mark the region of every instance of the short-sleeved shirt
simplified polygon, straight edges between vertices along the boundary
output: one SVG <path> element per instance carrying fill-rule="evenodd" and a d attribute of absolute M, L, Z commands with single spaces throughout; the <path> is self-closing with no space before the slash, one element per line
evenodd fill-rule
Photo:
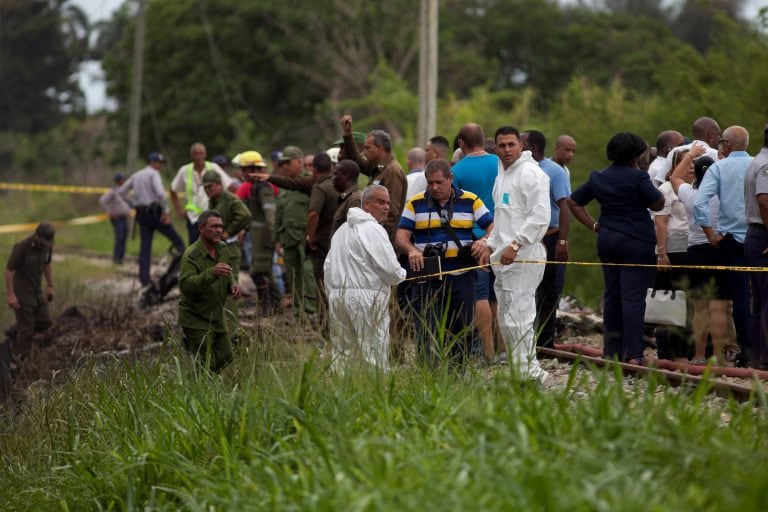
<path fill-rule="evenodd" d="M 683 204 L 686 210 L 687 218 L 689 219 L 688 226 L 688 247 L 705 244 L 710 244 L 702 228 L 691 221 L 694 215 L 694 206 L 698 190 L 688 183 L 684 183 L 679 186 L 677 194 L 679 199 Z M 709 206 L 710 210 L 710 217 L 713 221 L 712 228 L 716 233 L 718 229 L 717 222 L 717 217 L 719 209 L 719 200 L 717 196 L 713 196 L 710 200 Z"/>
<path fill-rule="evenodd" d="M 318 221 L 316 233 L 317 242 L 320 250 L 326 252 L 330 247 L 331 232 L 333 224 L 333 220 L 338 206 L 339 193 L 333 188 L 331 175 L 321 177 L 313 187 L 311 192 L 308 211 L 318 213 Z"/>
<path fill-rule="evenodd" d="M 768 194 L 768 148 L 763 148 L 755 157 L 749 167 L 745 180 L 745 202 L 746 220 L 748 224 L 763 224 L 757 199 L 757 194 Z"/>
<path fill-rule="evenodd" d="M 400 221 L 399 228 L 409 231 L 413 234 L 414 245 L 418 250 L 423 250 L 427 244 L 444 244 L 445 249 L 445 256 L 442 266 L 443 270 L 454 270 L 460 267 L 458 259 L 458 246 L 449 232 L 443 225 L 444 219 L 449 219 L 449 224 L 462 245 L 470 244 L 473 240 L 473 226 L 476 224 L 484 230 L 493 223 L 493 215 L 477 195 L 454 187 L 453 192 L 453 212 L 450 211 L 450 200 L 444 205 L 439 204 L 431 199 L 427 191 L 416 195 L 407 202 Z"/>
<path fill-rule="evenodd" d="M 11 255 L 5 268 L 13 273 L 13 289 L 19 300 L 23 302 L 27 299 L 31 299 L 41 294 L 41 280 L 46 265 L 50 264 L 52 255 L 52 247 L 36 240 L 34 235 L 14 244 Z"/>
<path fill-rule="evenodd" d="M 250 226 L 252 216 L 246 205 L 235 195 L 225 190 L 224 189 L 217 198 L 209 200 L 208 208 L 218 211 L 222 215 L 222 219 L 224 226 L 224 230 L 231 238 Z"/>
<path fill-rule="evenodd" d="M 558 202 L 570 196 L 571 192 L 570 181 L 563 167 L 550 159 L 546 158 L 539 162 L 540 167 L 549 178 L 550 182 L 550 200 L 551 218 L 549 228 L 559 227 L 559 218 L 560 210 Z"/>
<path fill-rule="evenodd" d="M 200 210 L 200 212 L 187 211 L 187 216 L 190 222 L 194 223 L 202 212 L 207 208 L 208 202 L 208 197 L 202 185 L 202 174 L 207 170 L 214 170 L 221 178 L 224 190 L 228 190 L 232 183 L 232 178 L 219 166 L 212 162 L 206 161 L 205 166 L 203 171 L 199 173 L 192 168 L 190 172 L 191 163 L 186 164 L 180 168 L 171 183 L 170 189 L 175 192 L 180 192 L 187 193 L 187 180 L 190 173 L 193 180 L 192 185 L 192 201 Z M 185 201 L 190 200 L 187 197 Z"/>
<path fill-rule="evenodd" d="M 745 177 L 753 158 L 744 151 L 733 151 L 726 157 L 716 162 L 709 167 L 701 182 L 694 207 L 694 221 L 701 226 L 711 226 L 712 222 L 709 216 L 709 199 L 716 194 L 720 200 L 720 208 L 718 214 L 718 228 L 721 233 L 731 234 L 739 243 L 743 243 L 746 235 L 747 227 L 744 199 Z"/>
<path fill-rule="evenodd" d="M 337 197 L 338 206 L 334 215 L 332 227 L 332 236 L 336 231 L 337 229 L 347 221 L 347 214 L 350 208 L 355 207 L 361 207 L 362 192 L 356 182 Z"/>
<path fill-rule="evenodd" d="M 572 193 L 571 200 L 580 205 L 585 205 L 595 199 L 600 203 L 601 209 L 599 220 L 600 226 L 622 233 L 638 240 L 654 244 L 656 242 L 654 225 L 647 208 L 660 199 L 661 193 L 652 185 L 648 173 L 632 167 L 619 165 L 612 165 L 601 171 L 592 171 L 588 180 Z"/>
<path fill-rule="evenodd" d="M 493 188 L 501 166 L 500 160 L 497 155 L 491 154 L 471 155 L 466 156 L 452 167 L 451 171 L 454 176 L 453 185 L 458 188 L 476 194 L 482 201 L 489 211 L 494 211 Z M 475 236 L 479 238 L 484 235 L 484 230 L 476 225 L 473 229 Z"/>
<path fill-rule="evenodd" d="M 666 253 L 675 253 L 686 252 L 688 245 L 689 230 L 688 227 L 688 218 L 684 204 L 674 192 L 672 185 L 669 181 L 666 181 L 657 189 L 664 195 L 665 201 L 664 207 L 660 210 L 650 214 L 654 217 L 662 215 L 669 215 L 667 227 L 667 240 L 663 241 L 657 240 L 658 245 L 666 247 Z"/>
<path fill-rule="evenodd" d="M 165 199 L 163 184 L 159 171 L 148 165 L 135 173 L 121 186 L 118 192 L 122 197 L 134 207 L 149 207 L 155 205 L 162 206 L 164 212 L 169 211 L 167 203 Z"/>
<path fill-rule="evenodd" d="M 179 282 L 181 293 L 181 298 L 179 302 L 179 323 L 182 328 L 220 332 L 227 332 L 224 317 L 224 306 L 227 299 L 230 295 L 230 287 L 235 281 L 231 278 L 213 276 L 212 269 L 218 262 L 225 262 L 231 265 L 235 264 L 234 251 L 239 249 L 234 248 L 230 249 L 225 242 L 221 242 L 216 245 L 216 257 L 211 257 L 200 238 L 185 250 L 182 258 Z"/>

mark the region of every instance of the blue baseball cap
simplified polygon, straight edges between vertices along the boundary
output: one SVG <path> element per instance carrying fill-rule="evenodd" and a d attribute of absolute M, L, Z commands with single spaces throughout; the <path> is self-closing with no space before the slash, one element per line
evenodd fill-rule
<path fill-rule="evenodd" d="M 157 161 L 158 162 L 164 163 L 166 160 L 163 154 L 158 152 L 153 152 L 148 155 L 147 161 L 149 162 L 149 163 Z"/>
<path fill-rule="evenodd" d="M 211 160 L 212 162 L 222 167 L 228 166 L 230 162 L 229 158 L 225 155 L 222 154 L 214 156 Z"/>
<path fill-rule="evenodd" d="M 274 150 L 271 154 L 271 159 L 273 162 L 276 161 L 281 160 L 283 157 L 283 152 L 279 150 L 275 151 Z"/>

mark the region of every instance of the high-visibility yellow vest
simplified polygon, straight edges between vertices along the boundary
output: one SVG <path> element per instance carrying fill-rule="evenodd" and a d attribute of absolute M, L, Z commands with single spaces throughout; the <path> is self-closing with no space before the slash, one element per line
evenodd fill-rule
<path fill-rule="evenodd" d="M 185 166 L 186 174 L 186 203 L 184 206 L 184 210 L 197 214 L 201 214 L 204 210 L 195 204 L 193 200 L 194 196 L 194 163 L 190 163 Z M 213 170 L 213 163 L 206 160 L 204 172 L 208 170 Z"/>

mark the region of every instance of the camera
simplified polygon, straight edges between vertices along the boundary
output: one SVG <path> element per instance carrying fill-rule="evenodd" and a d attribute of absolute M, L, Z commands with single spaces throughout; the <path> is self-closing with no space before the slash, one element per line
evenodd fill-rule
<path fill-rule="evenodd" d="M 445 244 L 426 244 L 423 250 L 423 257 L 431 257 L 436 256 L 442 258 L 444 257 L 446 249 Z"/>

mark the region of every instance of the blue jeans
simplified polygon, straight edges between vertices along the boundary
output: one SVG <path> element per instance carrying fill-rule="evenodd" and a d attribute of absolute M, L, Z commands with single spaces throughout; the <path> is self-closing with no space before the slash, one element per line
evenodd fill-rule
<path fill-rule="evenodd" d="M 122 216 L 120 217 L 115 217 L 110 219 L 114 231 L 115 239 L 113 251 L 113 261 L 118 264 L 122 264 L 124 258 L 128 232 L 128 216 Z"/>
<path fill-rule="evenodd" d="M 139 277 L 142 286 L 148 285 L 150 281 L 151 251 L 154 232 L 157 231 L 165 236 L 178 249 L 183 252 L 184 248 L 184 244 L 182 239 L 170 223 L 164 224 L 160 221 L 162 213 L 162 208 L 158 206 L 151 206 L 149 207 L 137 207 L 136 212 L 136 222 L 138 222 L 140 230 Z"/>

